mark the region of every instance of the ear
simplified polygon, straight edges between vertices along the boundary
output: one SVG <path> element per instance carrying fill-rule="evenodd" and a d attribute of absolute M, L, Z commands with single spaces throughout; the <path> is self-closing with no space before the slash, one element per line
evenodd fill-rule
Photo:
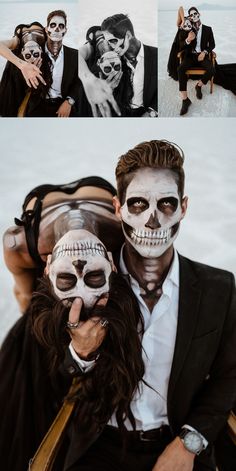
<path fill-rule="evenodd" d="M 106 252 L 108 253 L 108 257 L 111 265 L 112 271 L 117 272 L 117 269 L 114 263 L 112 253 L 110 252 Z"/>
<path fill-rule="evenodd" d="M 132 31 L 127 30 L 126 33 L 126 37 L 130 40 L 133 36 L 131 32 Z"/>
<path fill-rule="evenodd" d="M 47 256 L 47 260 L 46 265 L 44 270 L 44 274 L 48 276 L 49 274 L 49 268 L 51 263 L 52 255 L 50 254 Z"/>
<path fill-rule="evenodd" d="M 121 208 L 121 204 L 117 196 L 114 196 L 113 199 L 113 205 L 115 209 L 115 213 L 118 219 L 121 220 L 121 214 L 120 210 Z"/>
<path fill-rule="evenodd" d="M 182 212 L 181 219 L 182 220 L 185 216 L 187 210 L 188 204 L 188 197 L 186 196 L 182 198 L 181 205 Z"/>

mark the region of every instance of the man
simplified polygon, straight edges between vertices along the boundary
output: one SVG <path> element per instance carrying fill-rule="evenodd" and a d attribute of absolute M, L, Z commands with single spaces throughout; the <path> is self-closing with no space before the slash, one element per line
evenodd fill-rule
<path fill-rule="evenodd" d="M 186 114 L 191 103 L 191 101 L 188 97 L 187 92 L 187 81 L 186 70 L 192 67 L 200 67 L 206 70 L 206 71 L 201 80 L 198 81 L 195 87 L 197 99 L 202 99 L 202 86 L 207 84 L 207 83 L 212 77 L 214 73 L 214 68 L 209 56 L 212 51 L 215 47 L 215 43 L 213 33 L 211 27 L 202 24 L 200 20 L 200 13 L 196 7 L 192 7 L 188 10 L 189 18 L 193 24 L 194 30 L 190 31 L 187 37 L 180 46 L 180 49 L 185 51 L 184 58 L 178 69 L 179 87 L 182 100 L 182 105 L 180 115 Z"/>
<path fill-rule="evenodd" d="M 187 208 L 187 198 L 184 194 L 184 174 L 183 165 L 184 155 L 179 147 L 167 141 L 151 141 L 140 144 L 121 157 L 116 168 L 118 195 L 114 200 L 117 214 L 121 221 L 126 240 L 120 255 L 120 270 L 130 283 L 144 318 L 143 352 L 146 371 L 143 383 L 131 402 L 137 432 L 133 432 L 129 421 L 124 422 L 128 430 L 125 436 L 126 453 L 121 454 L 122 440 L 114 415 L 104 429 L 98 427 L 97 433 L 78 437 L 79 431 L 73 428 L 71 445 L 64 470 L 93 470 L 97 462 L 99 470 L 176 471 L 200 471 L 215 470 L 213 443 L 226 422 L 228 414 L 235 401 L 236 371 L 235 349 L 236 341 L 236 304 L 234 279 L 232 274 L 187 259 L 178 255 L 173 246 Z M 91 336 L 85 335 L 79 328 L 73 330 L 72 346 L 79 356 L 73 355 L 75 362 L 86 369 L 86 364 L 81 363 L 93 352 Z M 78 322 L 80 309 L 74 302 L 70 315 L 71 322 Z"/>
<path fill-rule="evenodd" d="M 44 99 L 36 96 L 30 111 L 30 116 L 47 117 L 72 117 L 77 115 L 76 107 L 76 103 L 78 99 L 79 90 L 78 69 L 78 50 L 63 45 L 63 39 L 67 31 L 67 17 L 64 11 L 60 10 L 50 12 L 47 18 L 47 25 L 46 29 L 47 39 L 45 49 L 52 63 L 52 83 L 48 93 L 48 96 Z"/>
<path fill-rule="evenodd" d="M 118 55 L 124 59 L 129 69 L 132 86 L 133 94 L 130 105 L 131 109 L 130 116 L 157 116 L 157 48 L 145 45 L 135 36 L 134 27 L 127 15 L 121 14 L 116 14 L 107 18 L 102 22 L 101 29 L 105 39 L 109 45 Z M 83 47 L 79 49 L 79 75 L 84 87 L 87 98 L 92 108 L 93 115 L 98 117 L 98 111 L 103 116 L 111 116 L 111 109 L 112 107 L 118 116 L 120 113 L 112 94 L 112 87 L 106 82 L 94 76 L 88 67 L 87 62 L 94 53 L 94 49 L 90 43 L 86 43 Z"/>

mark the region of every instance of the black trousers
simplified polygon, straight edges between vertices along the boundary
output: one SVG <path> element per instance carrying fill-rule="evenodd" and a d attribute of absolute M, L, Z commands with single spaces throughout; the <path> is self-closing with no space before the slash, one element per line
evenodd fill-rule
<path fill-rule="evenodd" d="M 192 54 L 187 56 L 186 56 L 183 61 L 178 68 L 179 90 L 180 91 L 186 91 L 187 89 L 187 81 L 188 79 L 186 74 L 186 70 L 192 67 L 197 67 L 205 69 L 206 71 L 204 75 L 200 77 L 203 83 L 204 84 L 205 84 L 211 79 L 214 74 L 214 68 L 212 62 L 207 57 L 202 61 L 198 62 L 198 54 Z"/>
<path fill-rule="evenodd" d="M 98 439 L 87 451 L 73 466 L 69 468 L 69 471 L 151 471 L 159 457 L 166 447 L 173 439 L 170 432 L 167 432 L 160 440 L 148 442 L 137 440 L 128 440 L 125 446 L 117 434 L 117 436 L 110 432 L 110 427 L 105 427 L 104 431 Z M 212 468 L 196 465 L 198 466 L 194 466 L 194 471 L 211 471 Z"/>
<path fill-rule="evenodd" d="M 34 99 L 30 100 L 29 106 L 27 110 L 27 117 L 58 117 L 57 112 L 60 106 L 64 101 L 64 99 L 62 98 L 57 98 L 55 99 L 42 99 L 36 104 L 34 103 Z M 72 107 L 70 115 L 70 117 L 75 117 L 76 115 L 74 108 L 75 107 Z"/>

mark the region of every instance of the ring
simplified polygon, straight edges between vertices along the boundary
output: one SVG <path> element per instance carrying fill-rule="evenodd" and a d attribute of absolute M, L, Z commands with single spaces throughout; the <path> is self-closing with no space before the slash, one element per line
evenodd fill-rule
<path fill-rule="evenodd" d="M 75 322 L 76 323 L 72 323 L 68 321 L 67 322 L 67 327 L 70 329 L 75 329 L 79 327 L 80 323 L 79 321 Z"/>
<path fill-rule="evenodd" d="M 106 327 L 109 323 L 107 319 L 102 319 L 100 320 L 100 324 L 102 327 Z"/>

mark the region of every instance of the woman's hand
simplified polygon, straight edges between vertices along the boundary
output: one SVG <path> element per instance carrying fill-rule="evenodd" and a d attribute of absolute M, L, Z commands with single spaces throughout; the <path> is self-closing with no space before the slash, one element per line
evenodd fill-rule
<path fill-rule="evenodd" d="M 111 117 L 111 106 L 116 113 L 116 114 L 120 116 L 120 111 L 118 106 L 114 98 L 112 92 L 112 86 L 105 81 L 107 80 L 103 80 L 94 76 L 90 75 L 87 80 L 83 82 L 85 92 L 88 100 L 91 106 L 94 117 L 98 117 L 100 113 L 104 117 Z"/>
<path fill-rule="evenodd" d="M 18 64 L 18 66 L 22 73 L 26 82 L 29 87 L 37 88 L 40 82 L 46 85 L 46 83 L 42 77 L 42 73 L 38 67 L 34 64 L 32 64 L 22 60 L 20 60 Z"/>
<path fill-rule="evenodd" d="M 105 325 L 103 321 L 100 317 L 93 317 L 85 321 L 79 321 L 83 302 L 81 298 L 76 298 L 73 302 L 69 314 L 69 323 L 74 324 L 78 323 L 77 328 L 69 328 L 69 333 L 72 340 L 72 346 L 75 351 L 81 359 L 86 359 L 91 353 L 95 352 L 99 348 L 103 341 L 105 337 L 106 333 Z M 107 302 L 108 298 L 102 298 L 97 302 L 96 306 L 105 306 Z"/>

